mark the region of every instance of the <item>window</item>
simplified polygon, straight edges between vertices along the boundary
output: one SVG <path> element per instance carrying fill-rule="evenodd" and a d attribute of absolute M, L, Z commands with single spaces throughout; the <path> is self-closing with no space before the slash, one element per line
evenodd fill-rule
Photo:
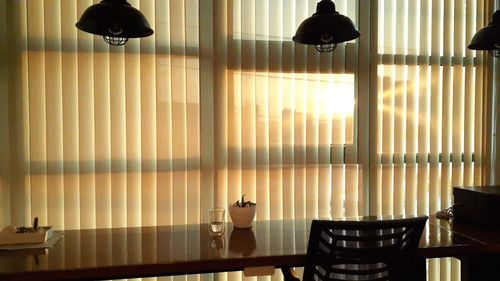
<path fill-rule="evenodd" d="M 483 182 L 482 143 L 485 137 L 483 98 L 486 85 L 483 54 L 468 50 L 464 47 L 476 29 L 489 20 L 485 15 L 486 1 L 381 0 L 377 2 L 350 0 L 336 0 L 337 11 L 350 17 L 361 30 L 361 38 L 338 46 L 334 53 L 318 54 L 312 46 L 294 44 L 290 39 L 301 21 L 313 13 L 317 1 L 267 0 L 201 1 L 196 0 L 174 1 L 143 0 L 135 4 L 154 25 L 154 37 L 132 40 L 123 48 L 110 47 L 97 37 L 77 31 L 73 24 L 90 3 L 78 1 L 23 1 L 4 2 L 6 17 L 1 17 L 1 29 L 6 31 L 2 45 L 8 72 L 2 76 L 9 93 L 8 118 L 2 121 L 11 133 L 3 137 L 10 153 L 3 163 L 6 186 L 3 197 L 13 208 L 0 208 L 4 221 L 29 221 L 32 215 L 59 228 L 81 228 L 194 223 L 206 220 L 206 209 L 215 205 L 225 206 L 244 194 L 259 203 L 258 219 L 317 217 L 368 214 L 431 213 L 450 204 L 451 185 Z"/>
<path fill-rule="evenodd" d="M 207 209 L 215 205 L 226 206 L 244 194 L 259 205 L 258 219 L 350 216 L 364 214 L 411 214 L 432 213 L 451 204 L 451 185 L 480 183 L 485 181 L 482 163 L 484 139 L 491 138 L 484 123 L 487 81 L 484 55 L 464 48 L 476 29 L 489 21 L 485 12 L 489 4 L 483 0 L 434 1 L 430 0 L 381 0 L 377 1 L 335 0 L 337 10 L 354 21 L 362 35 L 359 39 L 339 45 L 334 53 L 320 54 L 311 46 L 295 44 L 290 40 L 299 24 L 314 12 L 317 1 L 289 0 L 176 1 L 142 0 L 135 3 L 153 25 L 155 36 L 131 40 L 123 48 L 109 47 L 101 38 L 77 31 L 74 25 L 79 15 L 90 5 L 90 1 L 21 1 L 0 2 L 6 17 L 0 17 L 2 67 L 1 77 L 7 101 L 0 125 L 10 133 L 0 136 L 0 142 L 8 147 L 1 161 L 0 224 L 27 223 L 36 215 L 45 223 L 61 229 L 195 223 L 206 221 Z M 457 263 L 442 262 L 443 276 L 456 271 Z M 439 263 L 430 263 L 432 279 L 439 276 Z"/>
<path fill-rule="evenodd" d="M 381 213 L 432 213 L 451 205 L 451 186 L 456 185 L 472 185 L 480 180 L 480 175 L 474 164 L 474 151 L 480 149 L 481 136 L 476 128 L 481 128 L 482 117 L 480 104 L 483 91 L 480 83 L 483 73 L 481 54 L 465 48 L 476 29 L 476 23 L 482 16 L 479 12 L 484 5 L 483 1 L 378 1 L 378 87 L 377 151 L 379 167 L 376 194 Z"/>

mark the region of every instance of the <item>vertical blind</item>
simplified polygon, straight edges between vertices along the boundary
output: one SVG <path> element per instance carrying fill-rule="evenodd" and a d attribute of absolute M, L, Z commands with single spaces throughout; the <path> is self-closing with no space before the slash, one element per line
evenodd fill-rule
<path fill-rule="evenodd" d="M 377 68 L 378 82 L 377 119 L 377 159 L 379 166 L 377 173 L 377 184 L 374 191 L 377 214 L 420 214 L 433 213 L 451 205 L 451 187 L 459 185 L 473 185 L 481 182 L 481 168 L 475 160 L 475 155 L 481 155 L 481 139 L 483 86 L 481 82 L 483 78 L 482 55 L 466 48 L 478 25 L 482 26 L 485 1 L 476 0 L 462 1 L 403 1 L 381 0 L 378 4 L 378 45 Z"/>
<path fill-rule="evenodd" d="M 481 184 L 481 166 L 479 157 L 482 153 L 482 121 L 483 79 L 484 71 L 482 54 L 465 48 L 475 32 L 489 18 L 485 14 L 486 1 L 476 0 L 416 1 L 378 0 L 377 88 L 377 127 L 376 144 L 377 166 L 370 195 L 373 211 L 378 214 L 431 214 L 452 205 L 452 186 Z M 442 259 L 430 261 L 428 265 L 429 278 L 435 280 L 458 280 L 461 274 L 458 260 Z"/>
<path fill-rule="evenodd" d="M 2 178 L 0 184 L 0 224 L 27 224 L 36 215 L 42 223 L 65 229 L 199 223 L 205 221 L 207 209 L 215 205 L 226 206 L 243 195 L 258 204 L 257 219 L 333 217 L 366 214 L 428 214 L 451 205 L 451 186 L 482 183 L 483 102 L 486 84 L 483 54 L 466 49 L 466 45 L 476 30 L 488 23 L 488 0 L 379 0 L 375 4 L 365 0 L 336 0 L 338 12 L 350 17 L 360 29 L 362 38 L 338 46 L 333 53 L 320 54 L 313 47 L 292 43 L 291 38 L 300 23 L 316 11 L 316 0 L 171 0 L 130 0 L 130 4 L 143 12 L 155 31 L 152 37 L 131 40 L 123 47 L 110 47 L 101 38 L 77 30 L 73 25 L 87 7 L 99 1 L 22 0 L 0 2 L 1 79 L 2 95 L 9 102 L 1 105 L 2 151 L 8 156 L 1 160 Z M 432 278 L 457 276 L 457 264 L 444 261 L 430 263 Z M 369 111 L 375 122 L 364 118 Z"/>
<path fill-rule="evenodd" d="M 316 1 L 277 1 L 263 0 L 241 1 L 129 1 L 133 6 L 139 8 L 154 26 L 155 36 L 131 40 L 123 47 L 109 47 L 101 38 L 77 30 L 73 25 L 85 9 L 96 1 L 35 0 L 6 2 L 6 11 L 12 15 L 5 21 L 16 28 L 9 35 L 17 43 L 7 46 L 17 59 L 9 62 L 21 78 L 9 105 L 19 112 L 9 117 L 17 124 L 10 138 L 15 151 L 11 180 L 17 184 L 10 191 L 11 208 L 2 208 L 1 212 L 15 222 L 27 223 L 36 215 L 41 222 L 63 229 L 197 223 L 204 222 L 207 208 L 215 205 L 226 206 L 244 195 L 259 204 L 258 219 L 324 217 L 361 214 L 365 208 L 357 160 L 346 163 L 345 158 L 355 159 L 356 133 L 355 101 L 356 97 L 357 47 L 356 41 L 340 45 L 334 54 L 319 54 L 311 47 L 296 45 L 290 39 L 299 23 L 315 11 Z M 357 2 L 344 0 L 336 2 L 338 10 L 356 20 Z"/>

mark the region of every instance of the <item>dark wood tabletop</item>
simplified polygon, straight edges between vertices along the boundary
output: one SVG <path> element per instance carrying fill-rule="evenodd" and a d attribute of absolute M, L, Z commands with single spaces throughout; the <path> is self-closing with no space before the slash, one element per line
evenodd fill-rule
<path fill-rule="evenodd" d="M 253 229 L 234 229 L 229 222 L 224 236 L 214 238 L 208 235 L 208 224 L 192 225 L 80 230 L 65 231 L 64 237 L 51 248 L 44 251 L 0 251 L 0 280 L 49 279 L 57 280 L 80 279 L 109 279 L 232 271 L 242 270 L 247 267 L 267 266 L 284 267 L 302 266 L 305 262 L 310 220 L 278 220 L 254 222 Z M 426 226 L 419 246 L 418 257 L 427 258 L 463 255 L 479 249 L 482 242 L 441 226 L 439 222 L 431 220 Z M 362 219 L 379 219 L 372 217 L 363 217 Z"/>
<path fill-rule="evenodd" d="M 480 247 L 481 252 L 489 251 L 496 252 L 500 252 L 500 227 L 496 227 L 476 225 L 471 225 L 470 223 L 462 222 L 459 220 L 454 219 L 450 220 L 442 220 L 438 219 L 433 215 L 428 222 L 444 229 L 476 241 L 481 244 Z"/>

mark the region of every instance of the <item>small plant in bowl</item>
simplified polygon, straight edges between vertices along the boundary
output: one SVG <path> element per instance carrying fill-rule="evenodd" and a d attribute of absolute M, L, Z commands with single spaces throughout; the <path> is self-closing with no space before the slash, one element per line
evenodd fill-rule
<path fill-rule="evenodd" d="M 239 200 L 229 206 L 229 213 L 234 226 L 234 228 L 252 228 L 252 223 L 255 217 L 256 211 L 256 204 L 250 201 L 245 201 L 245 195 L 243 195 L 240 202 Z"/>

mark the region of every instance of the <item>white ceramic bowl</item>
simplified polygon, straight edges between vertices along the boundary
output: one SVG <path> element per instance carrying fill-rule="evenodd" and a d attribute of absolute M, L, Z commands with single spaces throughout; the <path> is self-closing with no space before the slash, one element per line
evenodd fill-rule
<path fill-rule="evenodd" d="M 256 205 L 254 205 L 250 207 L 246 207 L 230 206 L 229 209 L 229 213 L 232 221 L 235 228 L 250 228 L 252 227 L 252 223 L 255 217 L 256 211 Z"/>

